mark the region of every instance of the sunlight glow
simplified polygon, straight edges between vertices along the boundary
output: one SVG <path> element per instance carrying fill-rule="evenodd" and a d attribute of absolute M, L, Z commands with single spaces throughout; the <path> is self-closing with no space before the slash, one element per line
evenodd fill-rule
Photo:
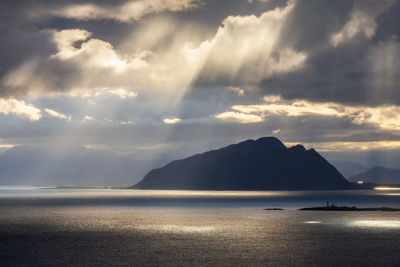
<path fill-rule="evenodd" d="M 314 221 L 310 220 L 312 221 L 305 221 L 302 223 L 307 224 L 321 224 L 321 221 Z"/>
<path fill-rule="evenodd" d="M 16 146 L 17 145 L 11 144 L 0 144 L 0 148 L 12 148 Z"/>
<path fill-rule="evenodd" d="M 236 112 L 225 112 L 214 116 L 216 117 L 215 118 L 226 121 L 230 122 L 249 123 L 255 123 L 260 122 L 263 120 L 261 116 L 251 114 L 247 114 Z"/>
<path fill-rule="evenodd" d="M 388 149 L 386 150 L 399 149 L 400 147 L 400 141 L 379 141 L 353 142 L 335 141 L 330 142 L 326 142 L 306 143 L 301 143 L 307 148 L 314 148 L 319 151 L 323 152 L 324 151 L 339 151 L 364 150 L 369 150 Z M 295 142 L 285 142 L 285 145 L 289 147 L 299 144 Z"/>
<path fill-rule="evenodd" d="M 400 187 L 374 187 L 375 190 L 400 190 Z"/>
<path fill-rule="evenodd" d="M 162 224 L 160 225 L 148 225 L 140 227 L 138 228 L 140 229 L 150 231 L 163 232 L 184 233 L 206 233 L 211 232 L 216 230 L 217 228 L 213 226 L 203 226 L 183 225 Z"/>
<path fill-rule="evenodd" d="M 182 120 L 179 118 L 174 117 L 176 118 L 166 118 L 162 121 L 166 124 L 176 124 L 180 122 Z"/>
<path fill-rule="evenodd" d="M 260 104 L 246 105 L 235 105 L 231 106 L 231 111 L 226 111 L 214 116 L 221 119 L 235 117 L 246 117 L 250 116 L 259 118 L 258 122 L 263 121 L 270 116 L 274 115 L 291 117 L 314 116 L 318 116 L 335 117 L 347 120 L 356 125 L 370 124 L 383 129 L 396 130 L 400 130 L 400 114 L 400 106 L 394 105 L 384 105 L 375 107 L 351 106 L 329 102 L 319 103 L 302 100 L 285 100 L 275 95 L 264 97 L 264 102 Z M 246 123 L 246 121 L 236 120 L 240 123 Z"/>
<path fill-rule="evenodd" d="M 400 221 L 396 220 L 356 220 L 351 223 L 352 226 L 364 227 L 377 228 L 400 228 Z"/>

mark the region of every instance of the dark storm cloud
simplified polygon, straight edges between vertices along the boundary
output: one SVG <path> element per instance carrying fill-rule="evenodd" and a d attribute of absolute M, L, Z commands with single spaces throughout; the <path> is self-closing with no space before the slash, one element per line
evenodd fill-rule
<path fill-rule="evenodd" d="M 387 40 L 393 38 L 393 36 L 399 36 L 400 34 L 400 25 L 399 21 L 400 7 L 400 2 L 396 4 L 391 8 L 385 11 L 377 17 L 376 21 L 378 25 L 378 27 L 375 35 L 374 40 L 378 41 Z"/>
<path fill-rule="evenodd" d="M 289 45 L 300 51 L 304 51 L 313 52 L 323 46 L 329 41 L 330 34 L 340 30 L 348 20 L 353 7 L 353 1 L 346 0 L 330 1 L 313 1 L 301 0 L 296 2 L 295 8 L 285 22 L 282 30 L 280 34 L 277 46 L 285 46 Z"/>
<path fill-rule="evenodd" d="M 48 31 L 41 31 L 36 29 L 27 31 L 23 29 L 18 29 L 12 28 L 8 25 L 0 25 L 0 33 L 2 37 L 2 41 L 0 43 L 1 58 L 0 65 L 0 79 L 11 70 L 28 61 L 44 57 L 48 57 L 51 53 L 55 51 L 55 45 L 51 41 L 51 33 Z M 0 96 L 13 94 L 19 95 L 22 93 L 14 91 L 10 92 L 4 87 L 0 87 Z"/>
<path fill-rule="evenodd" d="M 311 5 L 306 1 L 301 1 L 293 14 L 296 19 L 290 20 L 287 26 L 294 34 L 287 33 L 288 37 L 282 36 L 283 43 L 293 42 L 300 49 L 307 51 L 309 56 L 305 66 L 302 70 L 264 80 L 261 86 L 266 93 L 278 93 L 289 99 L 299 98 L 308 99 L 313 101 L 332 102 L 360 105 L 400 104 L 399 71 L 399 44 L 395 36 L 399 33 L 395 25 L 399 25 L 399 17 L 392 14 L 399 9 L 399 3 L 380 14 L 375 18 L 367 4 L 362 9 L 358 6 L 353 6 L 349 0 L 341 6 L 335 1 L 331 1 L 332 6 L 328 5 L 324 8 L 312 9 L 317 5 Z M 351 15 L 360 10 L 364 16 L 371 16 L 376 22 L 376 31 L 372 38 L 368 38 L 360 31 L 347 41 L 335 47 L 329 43 L 329 38 L 343 27 L 352 19 Z M 386 60 L 386 65 L 379 64 L 379 60 Z M 323 9 L 327 12 L 317 12 Z M 310 9 L 302 8 L 306 6 Z"/>

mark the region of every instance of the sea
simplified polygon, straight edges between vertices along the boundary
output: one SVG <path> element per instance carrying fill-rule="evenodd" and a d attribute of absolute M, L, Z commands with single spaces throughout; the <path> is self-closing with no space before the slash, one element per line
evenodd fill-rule
<path fill-rule="evenodd" d="M 343 206 L 400 208 L 400 188 L 383 188 L 379 190 L 333 191 L 192 191 L 105 189 L 57 189 L 26 187 L 1 187 L 0 192 L 0 266 L 400 266 L 400 212 L 366 211 L 300 211 L 298 208 L 329 205 Z"/>

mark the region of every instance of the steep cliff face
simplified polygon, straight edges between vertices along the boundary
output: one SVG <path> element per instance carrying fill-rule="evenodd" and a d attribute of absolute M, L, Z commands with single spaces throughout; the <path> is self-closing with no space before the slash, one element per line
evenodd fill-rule
<path fill-rule="evenodd" d="M 137 184 L 132 188 L 143 189 L 182 189 L 205 190 L 323 190 L 350 189 L 354 187 L 334 167 L 313 149 L 306 150 L 301 144 L 288 148 L 278 139 L 273 137 L 265 137 L 257 140 L 249 140 L 219 149 L 210 151 L 180 160 L 174 161 L 161 168 L 152 170 Z"/>

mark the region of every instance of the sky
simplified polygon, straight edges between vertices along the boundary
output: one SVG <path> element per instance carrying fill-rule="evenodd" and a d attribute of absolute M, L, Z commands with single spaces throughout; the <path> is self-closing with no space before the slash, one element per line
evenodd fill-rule
<path fill-rule="evenodd" d="M 400 2 L 395 0 L 337 0 L 333 1 L 283 0 L 68 0 L 3 0 L 0 6 L 0 184 L 54 184 L 123 185 L 136 183 L 151 169 L 177 159 L 245 140 L 274 135 L 289 146 L 299 143 L 315 149 L 332 162 L 361 165 L 367 167 L 379 165 L 400 169 Z"/>

